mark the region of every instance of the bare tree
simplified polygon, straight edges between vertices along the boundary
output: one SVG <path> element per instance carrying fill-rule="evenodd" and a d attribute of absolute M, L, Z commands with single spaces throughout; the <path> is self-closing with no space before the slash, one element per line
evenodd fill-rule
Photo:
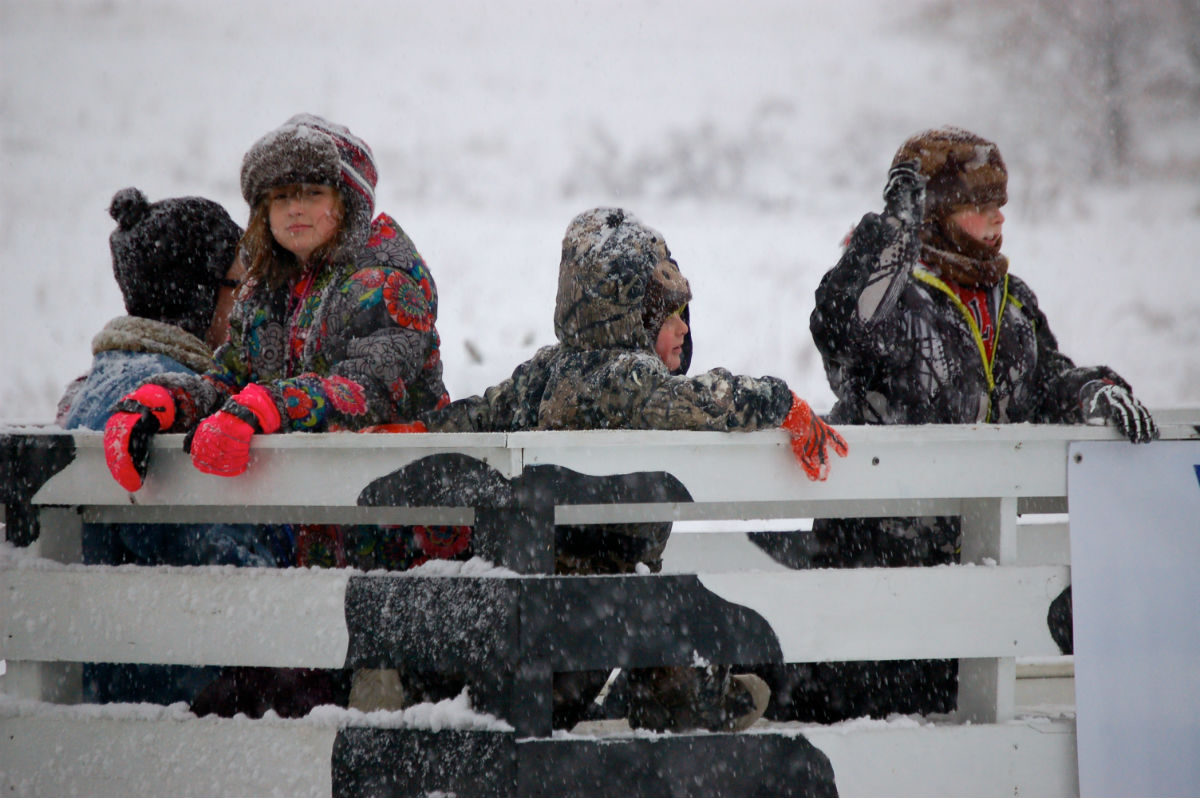
<path fill-rule="evenodd" d="M 1082 170 L 1094 177 L 1122 176 L 1136 168 L 1144 168 L 1138 137 L 1179 115 L 1181 106 L 1187 106 L 1193 117 L 1200 108 L 1200 91 L 1187 89 L 1200 84 L 1200 0 L 1015 0 L 1007 3 L 978 6 L 977 24 L 969 27 L 976 45 L 996 59 L 1010 77 L 1013 95 L 1035 111 L 1029 115 L 1035 133 L 1059 142 L 1043 159 L 1070 171 Z"/>
<path fill-rule="evenodd" d="M 1095 37 L 1092 50 L 1100 67 L 1100 78 L 1102 82 L 1101 100 L 1103 104 L 1103 117 L 1106 123 L 1103 130 L 1107 160 L 1120 172 L 1128 167 L 1129 140 L 1130 130 L 1122 76 L 1121 54 L 1129 38 L 1126 25 L 1113 0 L 1104 0 L 1096 10 L 1097 19 L 1091 31 Z"/>
<path fill-rule="evenodd" d="M 1179 0 L 1182 28 L 1188 54 L 1196 71 L 1200 74 L 1200 0 Z"/>

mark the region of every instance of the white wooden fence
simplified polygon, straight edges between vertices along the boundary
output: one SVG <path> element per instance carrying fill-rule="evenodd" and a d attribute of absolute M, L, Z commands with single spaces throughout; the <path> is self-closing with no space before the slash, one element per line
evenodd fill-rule
<path fill-rule="evenodd" d="M 195 472 L 175 436 L 158 436 L 150 479 L 138 494 L 127 494 L 107 475 L 99 434 L 0 428 L 0 489 L 7 507 L 8 537 L 30 545 L 7 549 L 0 563 L 0 689 L 0 786 L 5 794 L 315 794 L 622 794 L 631 787 L 658 792 L 671 783 L 670 761 L 732 758 L 746 772 L 819 752 L 831 766 L 840 795 L 1078 795 L 1070 658 L 1061 657 L 1045 623 L 1048 605 L 1070 581 L 1066 504 L 1069 443 L 1118 438 L 1109 428 L 1015 425 L 843 428 L 851 449 L 824 483 L 810 483 L 794 463 L 783 433 L 596 432 L 408 435 L 284 435 L 256 437 L 250 471 L 233 480 Z M 647 735 L 601 726 L 549 735 L 549 674 L 554 670 L 689 663 L 696 657 L 728 663 L 960 658 L 959 710 L 952 717 L 815 725 L 764 722 L 742 735 Z M 430 721 L 427 715 L 319 712 L 303 720 L 197 718 L 180 709 L 78 706 L 78 663 L 97 661 L 336 668 L 401 663 L 409 656 L 428 657 L 431 640 L 440 662 L 506 670 L 513 699 L 503 720 Z M 105 567 L 77 565 L 80 520 L 476 524 L 482 550 L 506 569 L 466 569 L 450 575 L 362 573 L 347 570 Z M 964 518 L 963 565 L 932 568 L 795 571 L 776 565 L 740 533 L 714 531 L 723 521 L 956 513 Z M 664 575 L 551 578 L 553 519 L 556 523 L 683 520 L 671 539 Z M 682 624 L 641 632 L 621 623 L 622 603 L 586 623 L 593 647 L 559 644 L 575 619 L 534 616 L 545 597 L 611 595 L 617 579 L 625 601 L 679 601 L 685 614 L 696 590 L 761 622 L 768 639 L 727 640 L 719 618 L 704 635 Z M 684 492 L 626 490 L 620 499 L 587 489 L 587 479 L 665 471 Z M 467 492 L 443 482 L 413 488 L 407 477 L 446 459 L 479 466 Z M 407 608 L 435 596 L 468 608 L 454 630 Z M 1165 439 L 1196 439 L 1200 411 L 1159 413 Z M 677 794 L 737 794 L 747 786 L 699 777 Z M 364 622 L 347 608 L 365 590 L 390 608 Z M 431 770 L 420 751 L 456 750 L 459 763 Z M 39 516 L 40 536 L 30 542 L 30 518 Z M 374 770 L 357 765 L 373 750 Z"/>

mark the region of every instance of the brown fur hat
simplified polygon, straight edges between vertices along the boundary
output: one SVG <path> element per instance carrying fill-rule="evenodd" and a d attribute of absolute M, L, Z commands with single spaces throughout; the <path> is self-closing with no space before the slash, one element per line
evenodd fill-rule
<path fill-rule="evenodd" d="M 963 207 L 995 203 L 1001 206 L 1007 202 L 1007 169 L 996 144 L 962 128 L 946 126 L 941 128 L 923 131 L 911 137 L 899 148 L 892 161 L 892 167 L 904 161 L 919 161 L 919 172 L 928 178 L 925 194 L 925 220 L 937 221 Z"/>

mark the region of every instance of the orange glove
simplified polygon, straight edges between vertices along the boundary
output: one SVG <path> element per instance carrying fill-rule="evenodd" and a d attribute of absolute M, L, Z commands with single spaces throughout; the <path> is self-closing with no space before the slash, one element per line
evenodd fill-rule
<path fill-rule="evenodd" d="M 790 433 L 792 450 L 794 455 L 810 480 L 815 481 L 823 481 L 827 478 L 830 467 L 830 458 L 826 450 L 831 445 L 838 456 L 845 457 L 848 452 L 848 445 L 835 429 L 827 424 L 812 412 L 808 404 L 793 393 L 793 405 L 781 426 Z"/>
<path fill-rule="evenodd" d="M 359 431 L 365 433 L 426 433 L 428 430 L 423 422 L 419 421 L 414 421 L 410 422 L 392 423 L 373 425 L 365 428 Z"/>

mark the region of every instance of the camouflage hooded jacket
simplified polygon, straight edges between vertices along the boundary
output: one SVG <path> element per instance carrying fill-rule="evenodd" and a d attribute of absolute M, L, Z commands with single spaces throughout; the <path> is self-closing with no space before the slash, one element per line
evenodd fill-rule
<path fill-rule="evenodd" d="M 756 430 L 780 425 L 792 405 L 791 391 L 781 379 L 735 376 L 720 368 L 693 378 L 671 372 L 654 351 L 643 318 L 649 306 L 665 303 L 672 312 L 690 298 L 690 289 L 668 252 L 663 237 L 620 209 L 600 209 L 585 212 L 572 220 L 564 239 L 555 314 L 556 345 L 542 348 L 502 383 L 427 416 L 427 426 L 434 431 L 496 431 L 588 429 Z M 631 573 L 641 563 L 658 572 L 671 526 L 668 522 L 556 528 L 557 571 L 561 573 Z"/>
<path fill-rule="evenodd" d="M 436 322 L 437 296 L 434 280 L 408 236 L 389 216 L 381 214 L 372 224 L 363 244 L 349 247 L 318 273 L 298 296 L 289 285 L 275 289 L 249 281 L 241 289 L 231 317 L 229 340 L 216 351 L 214 367 L 201 377 L 164 376 L 153 380 L 171 389 L 178 406 L 176 429 L 188 429 L 219 408 L 227 397 L 253 381 L 269 390 L 284 421 L 284 431 L 358 429 L 375 424 L 409 420 L 448 401 L 443 382 Z"/>
<path fill-rule="evenodd" d="M 500 431 L 574 429 L 756 430 L 780 426 L 792 403 L 790 388 L 778 378 L 736 376 L 721 368 L 694 377 L 672 374 L 655 352 L 643 324 L 643 307 L 649 281 L 687 285 L 671 260 L 662 236 L 621 209 L 599 208 L 582 213 L 571 222 L 564 237 L 554 321 L 558 344 L 542 348 L 507 380 L 486 390 L 483 395 L 460 400 L 426 418 L 431 431 Z"/>

